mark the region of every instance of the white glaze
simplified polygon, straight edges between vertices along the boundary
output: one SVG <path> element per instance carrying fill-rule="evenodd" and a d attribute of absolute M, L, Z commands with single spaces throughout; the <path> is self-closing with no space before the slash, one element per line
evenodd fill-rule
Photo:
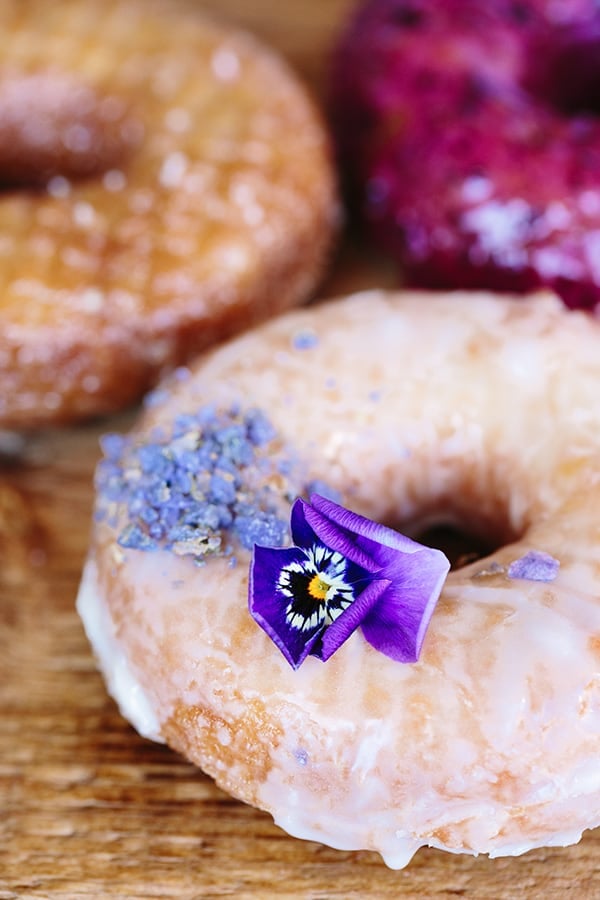
<path fill-rule="evenodd" d="M 517 301 L 480 296 L 435 297 L 370 293 L 280 318 L 208 355 L 143 424 L 146 429 L 212 401 L 225 406 L 237 399 L 263 408 L 310 478 L 322 478 L 342 491 L 345 505 L 381 521 L 412 521 L 441 515 L 502 534 L 508 542 L 489 558 L 450 574 L 427 635 L 420 663 L 405 667 L 375 652 L 357 632 L 325 665 L 310 657 L 296 673 L 247 614 L 247 554 L 239 552 L 237 569 L 218 558 L 202 568 L 166 552 L 125 551 L 115 562 L 115 532 L 99 525 L 91 554 L 99 569 L 93 595 L 113 622 L 107 629 L 127 660 L 132 682 L 140 685 L 167 741 L 186 753 L 234 794 L 265 809 L 290 833 L 348 849 L 376 849 L 393 868 L 403 866 L 420 845 L 461 852 L 515 855 L 537 846 L 571 843 L 600 822 L 600 520 L 600 324 L 567 311 L 551 296 Z M 534 548 L 560 560 L 559 575 L 551 584 L 508 579 L 509 564 Z M 101 638 L 95 642 L 109 676 L 116 649 Z M 299 349 L 294 338 L 309 332 L 319 337 L 314 347 Z M 123 706 L 123 686 L 110 684 Z"/>
<path fill-rule="evenodd" d="M 155 741 L 162 742 L 159 723 L 156 715 L 138 680 L 133 676 L 124 650 L 115 638 L 113 626 L 106 606 L 102 604 L 100 593 L 97 589 L 96 568 L 94 561 L 90 559 L 85 565 L 76 601 L 76 607 L 105 678 L 109 692 L 118 704 L 121 713 L 141 735 Z"/>

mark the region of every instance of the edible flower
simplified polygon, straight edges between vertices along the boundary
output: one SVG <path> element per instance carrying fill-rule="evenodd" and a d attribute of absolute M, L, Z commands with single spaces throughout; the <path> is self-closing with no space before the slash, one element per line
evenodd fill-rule
<path fill-rule="evenodd" d="M 299 498 L 294 502 L 291 513 L 291 533 L 294 547 L 274 548 L 255 545 L 250 569 L 249 610 L 255 620 L 271 638 L 293 668 L 298 668 L 309 654 L 325 662 L 360 625 L 366 640 L 376 649 L 394 660 L 406 663 L 417 661 L 428 625 L 450 566 L 448 559 L 440 550 L 423 546 L 398 532 L 357 514 L 318 494 L 312 494 L 309 503 Z"/>

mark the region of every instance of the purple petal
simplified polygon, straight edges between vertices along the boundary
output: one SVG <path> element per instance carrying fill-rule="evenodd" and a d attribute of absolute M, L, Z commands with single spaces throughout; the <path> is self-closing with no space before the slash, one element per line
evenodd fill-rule
<path fill-rule="evenodd" d="M 331 549 L 337 551 L 367 572 L 374 573 L 380 569 L 380 565 L 361 549 L 357 546 L 354 534 L 329 521 L 326 516 L 306 505 L 305 514 L 307 522 L 313 530 L 319 541 Z"/>
<path fill-rule="evenodd" d="M 422 545 L 394 530 L 349 510 L 330 500 L 315 493 L 310 499 L 315 509 L 332 522 L 348 531 L 361 536 L 376 544 L 406 553 L 415 553 L 422 549 Z"/>
<path fill-rule="evenodd" d="M 323 633 L 319 649 L 314 655 L 324 661 L 330 658 L 333 654 L 363 622 L 390 585 L 389 581 L 384 580 L 372 581 L 347 609 L 331 624 L 327 627 Z"/>
<path fill-rule="evenodd" d="M 319 542 L 316 534 L 307 521 L 308 504 L 300 498 L 297 498 L 292 505 L 290 522 L 292 539 L 296 546 L 308 549 L 315 544 Z"/>
<path fill-rule="evenodd" d="M 363 633 L 368 642 L 378 650 L 395 660 L 403 662 L 414 662 L 418 659 L 427 628 L 434 610 L 449 568 L 449 562 L 441 551 L 429 548 L 422 548 L 422 552 L 403 557 L 401 571 L 396 572 L 396 577 L 364 620 L 362 627 Z"/>
<path fill-rule="evenodd" d="M 544 582 L 551 582 L 556 578 L 561 563 L 555 558 L 544 552 L 534 550 L 528 552 L 522 557 L 512 562 L 508 569 L 508 577 L 512 579 L 520 579 Z"/>
<path fill-rule="evenodd" d="M 288 624 L 286 617 L 287 599 L 277 590 L 277 584 L 282 568 L 291 563 L 303 563 L 306 558 L 305 552 L 297 548 L 273 549 L 255 545 L 250 569 L 249 590 L 249 610 L 253 618 L 274 642 L 293 668 L 297 668 L 310 652 L 324 627 L 320 623 L 313 629 L 301 630 L 293 628 Z"/>

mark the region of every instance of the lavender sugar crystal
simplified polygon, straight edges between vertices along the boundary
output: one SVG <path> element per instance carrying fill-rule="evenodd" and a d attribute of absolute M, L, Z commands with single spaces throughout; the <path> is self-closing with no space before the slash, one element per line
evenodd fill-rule
<path fill-rule="evenodd" d="M 272 468 L 267 451 L 276 434 L 266 416 L 258 409 L 242 411 L 233 408 L 220 414 L 211 408 L 203 408 L 193 415 L 182 415 L 175 420 L 171 434 L 158 436 L 152 441 L 136 445 L 135 440 L 118 435 L 108 435 L 101 441 L 105 457 L 97 469 L 97 483 L 100 499 L 98 519 L 114 518 L 117 509 L 125 508 L 127 522 L 120 528 L 118 542 L 124 548 L 150 551 L 163 547 L 181 555 L 188 555 L 200 564 L 208 555 L 230 555 L 232 551 L 226 536 L 234 536 L 243 547 L 250 549 L 257 542 L 281 547 L 288 535 L 288 523 L 280 516 L 268 479 Z"/>

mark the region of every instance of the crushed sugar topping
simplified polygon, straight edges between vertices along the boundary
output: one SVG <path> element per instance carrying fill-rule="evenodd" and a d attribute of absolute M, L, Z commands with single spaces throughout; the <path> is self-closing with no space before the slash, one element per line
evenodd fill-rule
<path fill-rule="evenodd" d="M 317 335 L 311 331 L 301 331 L 294 335 L 292 343 L 294 348 L 297 350 L 307 350 L 315 348 L 319 343 Z"/>
<path fill-rule="evenodd" d="M 511 563 L 508 569 L 508 577 L 512 579 L 519 579 L 546 582 L 548 583 L 554 581 L 558 573 L 560 565 L 559 560 L 544 552 L 533 550 L 526 553 L 525 555 Z"/>
<path fill-rule="evenodd" d="M 155 435 L 153 440 L 136 445 L 135 439 L 113 434 L 102 438 L 104 457 L 97 470 L 99 501 L 97 519 L 120 523 L 118 542 L 122 547 L 148 551 L 164 547 L 179 555 L 191 556 L 198 565 L 210 555 L 231 556 L 233 551 L 230 541 L 232 537 L 249 550 L 257 543 L 269 546 L 281 546 L 289 540 L 288 506 L 297 492 L 292 492 L 287 476 L 282 475 L 281 455 L 274 430 L 265 415 L 258 409 L 242 411 L 236 408 L 220 414 L 211 408 L 203 408 L 194 415 L 179 416 L 175 421 L 170 435 Z"/>

